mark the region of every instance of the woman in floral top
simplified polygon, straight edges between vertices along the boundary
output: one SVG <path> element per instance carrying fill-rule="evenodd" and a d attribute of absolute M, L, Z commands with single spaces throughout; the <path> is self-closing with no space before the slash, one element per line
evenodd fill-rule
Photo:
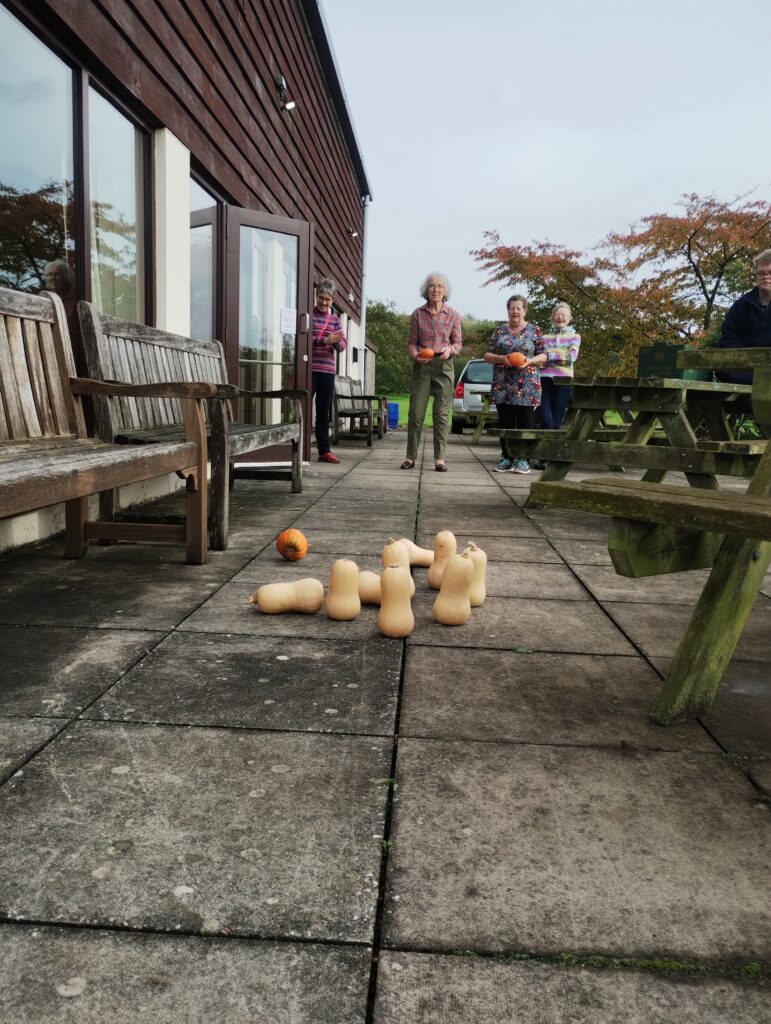
<path fill-rule="evenodd" d="M 490 398 L 497 408 L 499 426 L 503 429 L 528 429 L 532 427 L 534 409 L 541 403 L 540 366 L 546 362 L 546 353 L 539 326 L 526 321 L 527 301 L 522 295 L 513 295 L 507 302 L 508 322 L 497 327 L 491 336 L 483 359 L 493 365 L 493 377 Z M 516 450 L 516 444 L 507 443 L 506 437 L 501 437 L 502 456 L 495 469 L 500 472 L 530 473 L 530 467 L 522 449 Z M 511 367 L 508 362 L 508 355 L 517 351 L 526 358 L 522 367 Z"/>

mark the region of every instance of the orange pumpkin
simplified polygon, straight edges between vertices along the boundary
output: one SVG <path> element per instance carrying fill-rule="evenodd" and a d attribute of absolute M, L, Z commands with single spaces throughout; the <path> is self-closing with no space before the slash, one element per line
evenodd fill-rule
<path fill-rule="evenodd" d="M 419 349 L 417 354 L 419 360 L 423 361 L 427 361 L 433 358 L 435 354 L 434 350 L 429 348 Z"/>
<path fill-rule="evenodd" d="M 510 367 L 521 368 L 526 363 L 526 357 L 522 352 L 514 351 L 507 356 L 507 361 Z"/>
<path fill-rule="evenodd" d="M 276 548 L 280 555 L 287 561 L 297 561 L 302 559 L 306 554 L 308 550 L 308 541 L 304 534 L 299 530 L 295 528 L 288 528 L 280 533 L 276 539 Z"/>

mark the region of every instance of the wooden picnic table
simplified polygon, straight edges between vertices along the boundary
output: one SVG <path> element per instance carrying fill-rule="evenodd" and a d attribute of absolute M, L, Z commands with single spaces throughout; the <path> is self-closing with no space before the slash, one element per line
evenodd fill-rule
<path fill-rule="evenodd" d="M 751 386 L 672 378 L 575 378 L 571 402 L 573 414 L 564 436 L 539 440 L 532 448 L 532 456 L 549 461 L 541 477 L 542 482 L 563 480 L 576 463 L 644 470 L 644 481 L 660 482 L 668 472 L 684 472 L 690 485 L 717 490 L 716 475 L 750 477 L 766 447 L 763 442 L 736 441 L 729 422 L 732 412 L 749 411 Z M 620 438 L 609 442 L 592 438 L 598 427 L 612 419 L 614 413 L 624 423 L 625 431 Z"/>
<path fill-rule="evenodd" d="M 606 477 L 573 482 L 549 482 L 543 478 L 532 485 L 532 493 L 539 503 L 613 516 L 608 545 L 615 569 L 622 575 L 635 576 L 674 572 L 712 565 L 712 569 L 673 659 L 663 687 L 650 716 L 664 725 L 703 712 L 709 707 L 737 643 L 771 560 L 771 447 L 765 445 L 744 494 L 719 490 L 690 479 L 691 487 L 678 487 L 654 481 Z M 680 351 L 677 365 L 682 368 L 752 370 L 751 409 L 756 422 L 768 435 L 771 424 L 771 352 L 770 348 Z M 700 382 L 682 381 L 680 389 L 723 394 L 731 402 L 732 385 L 718 385 L 713 389 L 693 387 Z M 678 417 L 674 431 L 683 430 L 683 418 Z M 651 410 L 642 409 L 632 427 Z M 709 478 L 711 474 L 700 472 L 697 478 Z"/>

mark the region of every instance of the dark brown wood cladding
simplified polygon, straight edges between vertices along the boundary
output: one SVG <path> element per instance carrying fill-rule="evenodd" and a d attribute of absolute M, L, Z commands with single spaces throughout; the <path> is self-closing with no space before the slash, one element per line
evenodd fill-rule
<path fill-rule="evenodd" d="M 358 321 L 360 314 L 362 215 L 360 185 L 298 0 L 91 0 L 18 0 L 13 4 L 50 29 L 65 48 L 70 49 L 103 84 L 150 122 L 167 128 L 190 150 L 193 163 L 233 205 L 311 222 L 315 228 L 314 279 L 329 275 L 339 283 L 338 306 Z M 275 79 L 280 73 L 286 79 L 288 97 L 296 101 L 295 111 L 281 110 Z M 359 233 L 356 239 L 349 238 L 349 228 Z"/>

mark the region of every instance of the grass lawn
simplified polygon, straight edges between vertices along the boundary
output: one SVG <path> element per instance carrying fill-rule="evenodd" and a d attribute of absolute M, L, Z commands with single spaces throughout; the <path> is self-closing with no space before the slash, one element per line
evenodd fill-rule
<path fill-rule="evenodd" d="M 409 406 L 409 395 L 407 394 L 388 396 L 388 401 L 398 403 L 399 407 L 399 427 L 406 427 L 407 423 Z M 430 398 L 424 422 L 424 427 L 431 428 L 433 424 L 432 412 L 433 410 L 433 400 Z"/>

